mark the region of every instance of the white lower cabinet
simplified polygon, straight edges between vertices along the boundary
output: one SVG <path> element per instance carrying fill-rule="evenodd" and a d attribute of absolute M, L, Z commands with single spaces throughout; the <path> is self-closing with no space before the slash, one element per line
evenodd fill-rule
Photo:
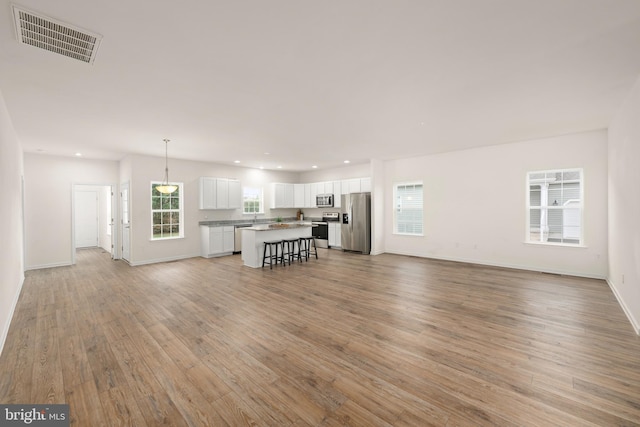
<path fill-rule="evenodd" d="M 341 248 L 341 225 L 339 221 L 335 223 L 328 223 L 328 245 L 331 247 L 336 247 Z"/>
<path fill-rule="evenodd" d="M 232 254 L 234 250 L 234 226 L 203 226 L 200 226 L 201 232 L 201 256 L 207 258 Z"/>

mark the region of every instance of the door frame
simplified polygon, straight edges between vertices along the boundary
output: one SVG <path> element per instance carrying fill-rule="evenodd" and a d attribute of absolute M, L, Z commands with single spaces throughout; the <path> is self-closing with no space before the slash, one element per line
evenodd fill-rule
<path fill-rule="evenodd" d="M 128 227 L 129 233 L 128 231 L 129 258 L 131 258 L 131 212 L 132 208 L 131 187 L 130 181 L 121 182 L 118 192 L 118 215 L 118 222 L 120 233 L 120 243 L 118 248 L 119 254 L 119 258 L 131 264 L 131 260 L 124 258 L 125 228 L 123 221 L 124 216 L 123 213 L 124 203 L 122 203 L 123 191 L 127 189 Z"/>
<path fill-rule="evenodd" d="M 118 185 L 113 183 L 72 183 L 71 188 L 71 199 L 72 203 L 71 210 L 71 264 L 76 265 L 76 253 L 75 230 L 75 212 L 76 204 L 75 195 L 76 191 L 83 187 L 91 186 L 92 187 L 109 187 L 111 194 L 111 216 L 110 220 L 112 225 L 111 234 L 111 259 L 119 259 L 119 254 L 117 250 L 118 246 L 117 245 L 120 230 L 118 218 L 119 218 L 119 201 L 117 196 L 118 192 Z"/>

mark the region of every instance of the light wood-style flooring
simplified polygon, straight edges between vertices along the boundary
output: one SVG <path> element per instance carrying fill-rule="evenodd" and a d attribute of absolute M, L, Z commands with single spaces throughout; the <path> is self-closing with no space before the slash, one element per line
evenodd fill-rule
<path fill-rule="evenodd" d="M 73 426 L 184 426 L 428 426 L 640 426 L 640 342 L 605 281 L 391 255 L 366 256 L 319 249 L 320 259 L 272 270 L 242 267 L 239 255 L 213 259 L 198 258 L 133 268 L 99 250 L 81 250 L 75 266 L 28 272 L 0 361 L 0 403 L 69 403 Z"/>

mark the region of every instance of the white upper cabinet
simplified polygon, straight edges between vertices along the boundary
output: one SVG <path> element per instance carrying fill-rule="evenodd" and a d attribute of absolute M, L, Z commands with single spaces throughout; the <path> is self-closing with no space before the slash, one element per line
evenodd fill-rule
<path fill-rule="evenodd" d="M 228 205 L 229 209 L 242 209 L 242 197 L 243 199 L 242 191 L 242 187 L 240 181 L 236 180 L 228 180 Z"/>
<path fill-rule="evenodd" d="M 228 198 L 229 200 L 229 188 L 228 181 L 223 179 L 216 179 L 216 193 L 217 209 L 228 209 L 229 207 Z"/>
<path fill-rule="evenodd" d="M 272 199 L 271 208 L 290 208 L 294 207 L 294 184 L 284 183 L 271 183 Z"/>
<path fill-rule="evenodd" d="M 356 193 L 365 192 L 371 192 L 371 180 L 368 176 L 367 178 L 359 178 L 343 180 L 341 182 L 341 193 L 344 194 Z"/>
<path fill-rule="evenodd" d="M 360 180 L 361 184 L 361 192 L 371 192 L 371 178 L 363 178 Z"/>
<path fill-rule="evenodd" d="M 341 193 L 342 195 L 341 188 L 342 188 L 341 181 L 334 181 L 333 184 L 334 204 L 335 209 L 336 208 L 340 208 L 341 206 Z"/>
<path fill-rule="evenodd" d="M 238 209 L 241 207 L 242 193 L 240 181 L 223 178 L 207 177 L 201 177 L 199 181 L 200 186 L 199 209 Z"/>
<path fill-rule="evenodd" d="M 216 201 L 216 178 L 205 177 L 201 177 L 199 181 L 200 181 L 200 188 L 199 209 L 216 209 L 217 204 Z"/>
<path fill-rule="evenodd" d="M 370 178 L 357 178 L 338 181 L 333 181 L 299 184 L 277 183 L 271 183 L 271 190 L 272 194 L 271 203 L 271 208 L 316 208 L 316 196 L 322 194 L 334 194 L 334 208 L 341 208 L 341 194 L 347 194 L 371 191 L 371 182 Z"/>
<path fill-rule="evenodd" d="M 293 197 L 294 207 L 299 208 L 306 207 L 305 204 L 305 184 L 294 184 L 294 195 Z"/>

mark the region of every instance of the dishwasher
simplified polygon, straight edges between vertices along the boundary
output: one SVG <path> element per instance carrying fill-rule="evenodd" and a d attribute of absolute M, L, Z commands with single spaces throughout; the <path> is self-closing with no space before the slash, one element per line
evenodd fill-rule
<path fill-rule="evenodd" d="M 235 227 L 234 234 L 234 253 L 241 253 L 242 249 L 242 234 L 241 229 L 244 228 L 252 226 L 254 224 L 239 224 L 234 226 Z"/>

